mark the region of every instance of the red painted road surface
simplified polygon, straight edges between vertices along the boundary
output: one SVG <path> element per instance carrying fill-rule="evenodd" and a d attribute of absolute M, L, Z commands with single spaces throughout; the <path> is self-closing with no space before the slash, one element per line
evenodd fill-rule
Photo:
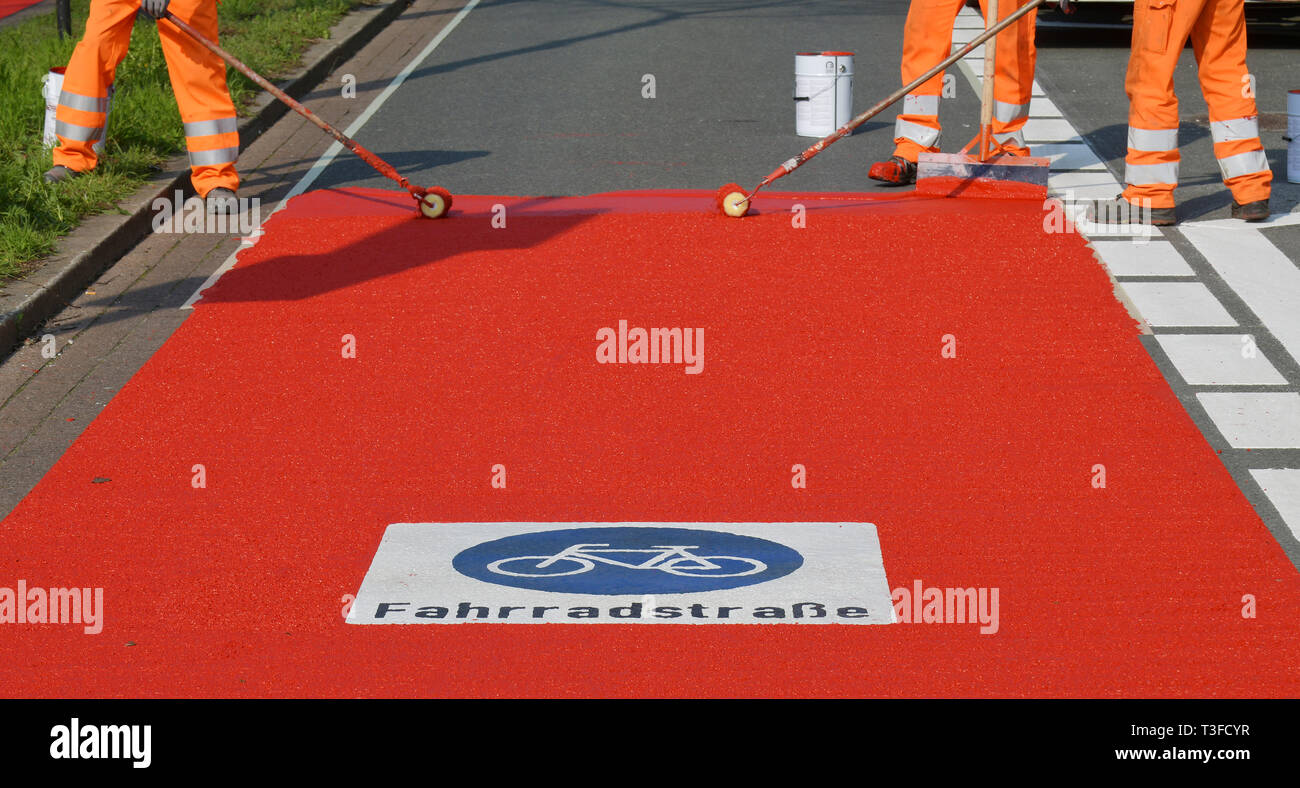
<path fill-rule="evenodd" d="M 0 0 L 0 19 L 7 17 L 24 9 L 37 4 L 40 0 Z"/>
<path fill-rule="evenodd" d="M 306 194 L 268 222 L 267 235 L 205 295 L 192 316 L 119 394 L 0 528 L 0 586 L 103 586 L 107 611 L 103 633 L 85 636 L 77 626 L 0 625 L 0 696 L 1297 696 L 1300 590 L 1295 571 L 1161 377 L 1100 265 L 1077 235 L 1043 234 L 1041 202 L 802 196 L 808 227 L 792 228 L 789 196 L 763 194 L 746 220 L 720 217 L 706 192 L 534 200 L 458 196 L 449 220 L 418 220 L 405 194 L 360 190 Z M 1000 588 L 1000 631 L 981 636 L 977 625 L 799 626 L 544 625 L 358 626 L 343 623 L 341 598 L 356 591 L 388 523 L 443 521 L 863 521 L 877 524 L 890 585 Z M 705 371 L 687 376 L 680 365 L 598 365 L 596 330 L 618 324 L 704 327 Z M 509 489 L 492 489 L 490 467 L 505 464 Z M 808 489 L 790 487 L 792 464 L 806 465 Z M 492 204 L 508 205 L 506 229 L 491 228 Z M 342 335 L 356 336 L 357 358 L 342 358 Z M 956 336 L 958 357 L 941 357 L 943 335 Z M 191 487 L 193 465 L 206 466 L 206 489 Z M 1242 618 L 1244 594 L 1256 596 L 1257 618 Z M 1105 464 L 1107 487 L 1093 488 L 1093 465 Z"/>

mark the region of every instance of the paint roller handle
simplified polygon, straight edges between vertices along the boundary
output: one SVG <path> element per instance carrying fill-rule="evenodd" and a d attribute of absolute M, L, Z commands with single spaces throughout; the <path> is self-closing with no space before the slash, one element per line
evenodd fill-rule
<path fill-rule="evenodd" d="M 387 163 L 352 139 L 318 117 L 309 109 L 288 95 L 215 43 L 209 40 L 187 23 L 181 20 L 169 11 L 164 10 L 163 18 L 171 23 L 278 99 L 334 138 L 386 177 L 392 179 L 418 199 L 426 190 L 414 186 Z"/>
<path fill-rule="evenodd" d="M 757 191 L 798 168 L 836 141 L 850 134 L 858 127 L 937 75 L 1012 24 L 1048 0 L 1030 0 L 932 68 L 913 81 L 853 118 L 843 126 L 786 162 L 761 182 L 750 194 L 751 199 Z"/>
<path fill-rule="evenodd" d="M 984 47 L 984 70 L 981 97 L 981 109 L 978 158 L 984 161 L 987 153 L 994 148 L 991 129 L 993 112 L 995 77 L 996 73 L 995 64 L 997 41 L 996 35 Z M 998 20 L 999 10 L 999 0 L 986 0 L 987 11 L 985 21 L 986 29 L 993 26 Z"/>

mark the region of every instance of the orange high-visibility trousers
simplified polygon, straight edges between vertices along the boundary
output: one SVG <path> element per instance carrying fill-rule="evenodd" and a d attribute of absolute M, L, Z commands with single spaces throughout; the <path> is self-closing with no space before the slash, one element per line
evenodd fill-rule
<path fill-rule="evenodd" d="M 992 130 L 995 140 L 1003 152 L 1029 155 L 1023 136 L 1023 128 L 1029 116 L 1036 57 L 1034 38 L 1036 14 L 1034 9 L 997 35 Z M 966 0 L 912 0 L 905 24 L 901 70 L 903 85 L 918 78 L 951 54 L 953 25 Z M 903 98 L 903 110 L 897 117 L 895 128 L 895 155 L 915 162 L 920 152 L 938 152 L 941 130 L 938 115 L 944 76 L 942 72 Z M 1016 10 L 1027 0 L 999 0 L 998 16 L 1001 20 Z"/>
<path fill-rule="evenodd" d="M 236 113 L 228 91 L 224 61 L 166 20 L 156 23 L 170 79 L 183 122 L 194 187 L 201 196 L 218 187 L 236 190 L 240 182 L 234 165 L 239 151 Z M 126 55 L 140 0 L 92 0 L 84 36 L 76 47 L 68 65 L 56 113 L 56 134 L 60 142 L 53 155 L 54 164 L 78 171 L 92 170 L 99 161 L 92 146 L 104 136 L 107 100 L 117 67 Z M 169 11 L 211 40 L 218 40 L 217 0 L 171 0 Z"/>
<path fill-rule="evenodd" d="M 1246 35 L 1243 0 L 1136 0 L 1132 46 L 1126 79 L 1126 90 L 1130 103 L 1124 198 L 1133 203 L 1148 200 L 1151 208 L 1173 208 L 1180 159 L 1177 140 L 1179 117 L 1173 77 L 1181 51 L 1191 37 L 1204 99 L 1208 105 L 1211 135 L 1222 178 L 1238 203 L 1244 204 L 1269 198 L 1272 175 L 1259 135 L 1253 87 L 1246 64 Z"/>

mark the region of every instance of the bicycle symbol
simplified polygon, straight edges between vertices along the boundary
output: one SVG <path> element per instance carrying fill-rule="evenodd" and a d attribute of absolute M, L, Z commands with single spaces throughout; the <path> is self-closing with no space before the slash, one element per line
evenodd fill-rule
<path fill-rule="evenodd" d="M 674 576 L 714 578 L 739 577 L 759 573 L 767 570 L 767 564 L 756 559 L 734 556 L 699 556 L 689 552 L 700 547 L 685 545 L 656 545 L 648 549 L 614 548 L 607 544 L 588 544 L 578 543 L 553 555 L 517 556 L 500 559 L 487 565 L 488 571 L 502 575 L 527 578 L 540 577 L 557 577 L 581 574 L 593 570 L 598 563 L 634 570 L 657 570 Z M 641 554 L 646 558 L 638 563 L 630 560 L 619 560 L 610 554 Z"/>

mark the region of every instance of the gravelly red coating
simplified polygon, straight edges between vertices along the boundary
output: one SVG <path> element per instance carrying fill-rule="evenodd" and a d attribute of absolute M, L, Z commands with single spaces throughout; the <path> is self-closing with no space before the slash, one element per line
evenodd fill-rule
<path fill-rule="evenodd" d="M 0 0 L 0 19 L 4 18 L 35 4 L 41 0 Z"/>
<path fill-rule="evenodd" d="M 1296 696 L 1300 601 L 1296 573 L 1153 365 L 1102 269 L 1077 235 L 1043 235 L 1040 202 L 765 194 L 743 222 L 717 214 L 711 191 L 527 199 L 460 196 L 450 218 L 435 222 L 414 218 L 407 194 L 361 190 L 308 193 L 291 204 L 0 527 L 0 585 L 105 586 L 105 632 L 87 637 L 76 627 L 0 625 L 0 696 Z M 1000 632 L 981 636 L 974 625 L 808 626 L 352 626 L 342 623 L 342 596 L 356 591 L 389 522 L 532 521 L 865 521 L 877 524 L 890 584 L 1000 588 Z M 622 318 L 641 325 L 705 327 L 705 372 L 687 376 L 678 365 L 597 365 L 595 331 Z M 490 488 L 492 464 L 508 466 L 508 490 Z M 807 466 L 808 490 L 790 488 L 791 464 Z M 1258 596 L 1258 619 L 1242 619 L 1242 595 Z M 787 209 L 805 204 L 808 227 L 793 229 Z M 491 228 L 492 205 L 508 205 L 506 229 Z M 956 335 L 958 358 L 941 358 L 942 335 Z M 357 337 L 357 359 L 341 358 L 342 335 Z M 191 488 L 193 464 L 206 465 L 207 489 Z M 1095 463 L 1106 465 L 1107 488 L 1091 487 Z"/>

